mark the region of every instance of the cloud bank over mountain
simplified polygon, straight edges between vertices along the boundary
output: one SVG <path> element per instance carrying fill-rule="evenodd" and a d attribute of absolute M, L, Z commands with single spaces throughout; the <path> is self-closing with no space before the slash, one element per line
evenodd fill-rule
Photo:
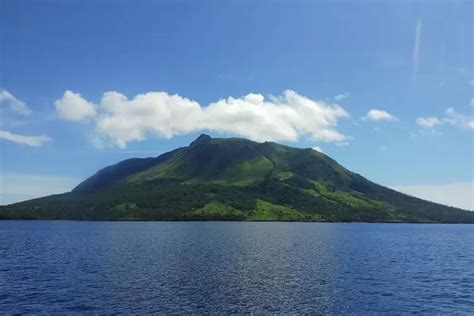
<path fill-rule="evenodd" d="M 67 90 L 62 98 L 56 101 L 56 108 L 60 117 L 67 120 L 80 121 L 94 119 L 97 134 L 103 144 L 111 144 L 124 149 L 128 142 L 143 140 L 152 137 L 166 138 L 202 130 L 208 130 L 235 134 L 257 141 L 296 141 L 303 137 L 309 137 L 317 141 L 334 142 L 344 141 L 348 138 L 337 129 L 338 120 L 350 116 L 342 107 L 311 99 L 291 90 L 285 90 L 281 96 L 272 96 L 267 99 L 261 94 L 251 93 L 238 98 L 230 97 L 202 106 L 196 101 L 177 95 L 172 95 L 165 92 L 150 92 L 137 95 L 130 99 L 116 91 L 105 92 L 98 105 L 84 99 L 78 94 Z"/>

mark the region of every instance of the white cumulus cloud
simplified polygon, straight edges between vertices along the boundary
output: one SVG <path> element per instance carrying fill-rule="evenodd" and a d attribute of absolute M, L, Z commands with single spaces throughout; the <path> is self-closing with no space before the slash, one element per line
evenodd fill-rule
<path fill-rule="evenodd" d="M 117 92 L 105 92 L 100 104 L 102 112 L 97 121 L 97 130 L 101 136 L 113 141 L 115 145 L 122 148 L 126 147 L 127 142 L 144 140 L 148 136 L 155 136 L 165 138 L 170 138 L 174 136 L 191 132 L 196 129 L 196 125 L 201 124 L 203 114 L 201 108 L 197 102 L 175 95 L 170 95 L 164 92 L 152 92 L 138 95 L 130 100 L 125 96 Z"/>
<path fill-rule="evenodd" d="M 55 105 L 57 111 L 60 117 L 66 120 L 77 121 L 81 121 L 96 115 L 96 110 L 94 104 L 89 102 L 82 98 L 80 94 L 67 90 L 61 99 L 56 100 Z"/>
<path fill-rule="evenodd" d="M 258 141 L 297 141 L 301 135 L 310 135 L 314 140 L 329 141 L 341 141 L 347 138 L 336 130 L 338 119 L 349 116 L 341 106 L 327 104 L 323 102 L 312 100 L 288 89 L 280 97 L 273 97 L 269 100 L 265 100 L 261 94 L 249 94 L 240 98 L 234 98 L 230 97 L 202 108 L 204 115 L 204 123 L 202 128 L 233 133 Z"/>
<path fill-rule="evenodd" d="M 31 110 L 27 107 L 26 103 L 18 99 L 8 91 L 6 90 L 0 90 L 0 104 L 5 104 L 9 106 L 11 110 L 19 114 L 23 115 L 27 115 L 31 114 Z"/>
<path fill-rule="evenodd" d="M 4 139 L 10 141 L 30 146 L 37 147 L 42 145 L 46 142 L 52 141 L 50 140 L 52 139 L 47 136 L 43 135 L 39 136 L 29 136 L 11 133 L 12 132 L 4 131 L 0 130 L 0 139 Z"/>
<path fill-rule="evenodd" d="M 110 142 L 119 147 L 124 148 L 129 141 L 139 141 L 151 137 L 170 138 L 174 136 L 202 130 L 207 130 L 230 133 L 258 141 L 297 141 L 300 136 L 309 136 L 318 141 L 343 141 L 347 138 L 337 130 L 338 120 L 349 115 L 342 107 L 310 99 L 288 89 L 280 96 L 267 99 L 261 94 L 252 93 L 239 98 L 229 97 L 202 107 L 198 102 L 176 95 L 171 95 L 165 92 L 151 92 L 137 95 L 131 99 L 118 92 L 105 92 L 100 103 L 96 120 L 96 128 L 99 136 L 106 142 Z"/>
<path fill-rule="evenodd" d="M 372 109 L 368 111 L 365 117 L 362 118 L 366 120 L 377 121 L 394 121 L 398 119 L 393 115 L 386 111 L 378 109 Z"/>

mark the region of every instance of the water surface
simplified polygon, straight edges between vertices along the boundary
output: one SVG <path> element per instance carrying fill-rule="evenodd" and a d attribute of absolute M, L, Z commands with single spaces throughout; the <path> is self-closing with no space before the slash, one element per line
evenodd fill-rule
<path fill-rule="evenodd" d="M 8 313 L 63 313 L 80 312 L 103 313 L 240 313 L 244 312 L 265 313 L 308 313 L 381 312 L 474 313 L 474 225 L 359 224 L 313 223 L 190 222 L 84 222 L 62 221 L 2 221 L 0 225 L 0 311 Z"/>

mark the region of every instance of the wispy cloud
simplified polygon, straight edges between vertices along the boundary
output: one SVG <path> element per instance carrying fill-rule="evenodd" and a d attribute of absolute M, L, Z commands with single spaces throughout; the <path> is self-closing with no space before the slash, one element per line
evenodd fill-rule
<path fill-rule="evenodd" d="M 52 139 L 45 135 L 39 136 L 29 136 L 11 133 L 12 132 L 4 131 L 0 130 L 0 139 L 3 139 L 25 145 L 36 147 L 43 145 L 46 142 L 50 142 L 51 140 Z"/>
<path fill-rule="evenodd" d="M 18 99 L 8 91 L 6 90 L 0 90 L 0 104 L 4 104 L 9 106 L 10 110 L 11 110 L 16 113 L 23 115 L 28 115 L 32 113 L 32 111 L 27 107 L 26 103 Z"/>
<path fill-rule="evenodd" d="M 344 93 L 336 95 L 335 97 L 334 95 L 334 99 L 337 101 L 340 101 L 348 98 L 352 95 L 351 94 L 350 92 L 344 92 Z"/>
<path fill-rule="evenodd" d="M 474 117 L 462 114 L 459 113 L 454 110 L 455 109 L 451 107 L 446 110 L 446 118 L 443 120 L 449 124 L 463 128 L 468 129 L 474 129 Z"/>
<path fill-rule="evenodd" d="M 337 130 L 338 119 L 348 117 L 348 113 L 340 106 L 310 99 L 288 89 L 280 96 L 266 99 L 263 95 L 256 93 L 251 93 L 239 98 L 229 97 L 202 107 L 198 102 L 176 95 L 170 95 L 165 92 L 151 92 L 138 95 L 131 99 L 118 92 L 105 92 L 98 107 L 98 114 L 90 110 L 96 106 L 70 91 L 69 95 L 74 95 L 75 104 L 81 104 L 90 109 L 89 114 L 95 116 L 96 129 L 100 138 L 107 143 L 111 141 L 115 145 L 124 149 L 129 141 L 140 141 L 150 137 L 169 138 L 180 135 L 201 130 L 209 130 L 229 133 L 249 138 L 256 141 L 296 141 L 302 136 L 308 136 L 318 141 L 337 142 L 344 141 L 347 137 Z M 62 111 L 63 101 L 64 97 L 56 102 L 58 111 Z"/>
<path fill-rule="evenodd" d="M 223 74 L 218 74 L 216 77 L 219 79 L 230 80 L 234 79 L 234 76 L 232 74 L 226 73 L 221 73 Z"/>
<path fill-rule="evenodd" d="M 49 137 L 44 135 L 38 136 L 29 136 L 25 135 L 17 134 L 4 130 L 0 130 L 0 139 L 30 146 L 37 147 L 42 145 L 46 142 L 52 141 Z M 6 90 L 0 90 L 0 105 L 7 105 L 10 111 L 15 114 L 19 114 L 23 116 L 30 115 L 32 112 L 25 103 L 14 96 L 13 94 Z M 18 126 L 22 125 L 26 123 L 24 116 L 20 121 L 18 118 L 11 115 L 12 113 L 7 112 L 1 114 L 9 118 L 1 121 L 0 125 L 3 129 L 8 126 Z"/>
<path fill-rule="evenodd" d="M 421 31 L 422 33 L 422 23 L 420 19 L 418 19 L 416 25 L 415 30 L 414 43 L 412 55 L 412 80 L 415 81 L 418 71 L 420 55 Z"/>
<path fill-rule="evenodd" d="M 437 117 L 420 117 L 416 119 L 416 123 L 420 126 L 428 128 L 430 128 L 434 127 L 443 123 L 444 122 L 440 121 Z"/>
<path fill-rule="evenodd" d="M 449 125 L 465 129 L 474 129 L 474 117 L 467 115 L 462 114 L 455 111 L 454 108 L 450 107 L 445 111 L 445 115 L 440 118 L 431 116 L 429 117 L 418 117 L 415 122 L 420 126 L 426 128 L 433 128 L 437 126 L 445 125 Z"/>
<path fill-rule="evenodd" d="M 363 120 L 378 121 L 394 121 L 399 120 L 395 116 L 388 112 L 384 110 L 376 109 L 372 109 L 367 112 L 366 116 L 362 117 Z"/>

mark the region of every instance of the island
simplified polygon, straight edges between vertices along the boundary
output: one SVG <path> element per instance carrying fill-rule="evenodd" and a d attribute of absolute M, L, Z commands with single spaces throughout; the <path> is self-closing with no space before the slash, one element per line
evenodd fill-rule
<path fill-rule="evenodd" d="M 204 133 L 186 147 L 179 148 L 156 157 L 128 159 L 100 170 L 67 193 L 54 195 L 0 207 L 0 219 L 43 220 L 234 220 L 257 221 L 329 221 L 352 222 L 405 222 L 428 223 L 474 223 L 474 212 L 446 206 L 409 196 L 372 182 L 360 175 L 350 171 L 326 155 L 310 148 L 296 148 L 271 142 L 260 143 L 240 138 L 212 138 Z"/>

